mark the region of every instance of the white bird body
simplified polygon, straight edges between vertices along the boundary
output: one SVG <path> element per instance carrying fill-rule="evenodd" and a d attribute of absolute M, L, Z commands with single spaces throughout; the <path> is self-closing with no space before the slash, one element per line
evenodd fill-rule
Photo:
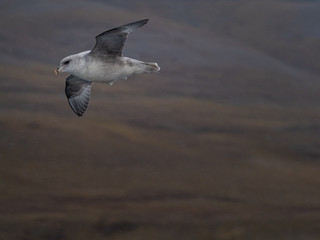
<path fill-rule="evenodd" d="M 136 74 L 155 72 L 159 70 L 158 64 L 154 63 L 148 63 L 127 57 L 115 56 L 116 59 L 105 58 L 99 59 L 101 58 L 92 57 L 89 50 L 77 54 L 71 55 L 63 59 L 62 62 L 69 61 L 69 66 L 64 69 L 64 70 L 77 77 L 84 79 L 88 81 L 97 82 L 109 83 L 109 84 L 121 79 L 126 79 L 130 76 Z"/>

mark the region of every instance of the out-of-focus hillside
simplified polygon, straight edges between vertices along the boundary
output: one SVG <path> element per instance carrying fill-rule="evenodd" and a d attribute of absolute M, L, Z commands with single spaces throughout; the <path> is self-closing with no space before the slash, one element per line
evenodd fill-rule
<path fill-rule="evenodd" d="M 318 135 L 320 129 L 319 92 L 319 3 L 315 1 L 141 1 L 5 1 L 1 2 L 0 41 L 0 160 L 1 164 L 0 175 L 0 239 L 255 239 L 320 239 L 319 174 L 320 143 Z M 82 118 L 76 117 L 69 107 L 64 94 L 65 75 L 53 76 L 53 70 L 64 56 L 93 48 L 95 35 L 110 28 L 144 18 L 150 18 L 149 23 L 129 36 L 124 52 L 127 56 L 147 61 L 157 61 L 161 68 L 160 73 L 133 77 L 112 85 L 94 84 L 88 110 Z"/>

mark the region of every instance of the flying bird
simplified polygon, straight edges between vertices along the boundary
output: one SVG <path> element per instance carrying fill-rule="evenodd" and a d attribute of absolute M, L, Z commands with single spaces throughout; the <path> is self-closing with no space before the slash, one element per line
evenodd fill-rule
<path fill-rule="evenodd" d="M 92 83 L 95 82 L 109 83 L 111 86 L 116 80 L 125 79 L 130 76 L 135 74 L 150 73 L 159 71 L 160 69 L 157 63 L 145 62 L 123 56 L 122 51 L 128 34 L 136 29 L 145 25 L 148 21 L 148 19 L 143 19 L 145 20 L 138 21 L 108 30 L 96 36 L 96 42 L 93 49 L 68 56 L 62 59 L 59 67 L 55 69 L 55 74 L 66 72 L 70 74 L 66 79 L 65 91 L 70 107 L 78 116 L 82 116 L 87 109 L 90 97 Z"/>

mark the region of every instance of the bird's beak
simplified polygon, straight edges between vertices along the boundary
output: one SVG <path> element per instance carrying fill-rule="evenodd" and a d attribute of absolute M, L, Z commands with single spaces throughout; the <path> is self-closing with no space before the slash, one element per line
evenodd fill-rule
<path fill-rule="evenodd" d="M 54 74 L 57 75 L 58 75 L 60 71 L 60 67 L 59 67 L 55 69 L 54 70 Z"/>

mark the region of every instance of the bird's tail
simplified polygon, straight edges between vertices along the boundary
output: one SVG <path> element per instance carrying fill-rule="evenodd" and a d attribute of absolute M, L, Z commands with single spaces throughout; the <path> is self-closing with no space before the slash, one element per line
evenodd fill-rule
<path fill-rule="evenodd" d="M 160 69 L 160 68 L 157 63 L 144 62 L 144 64 L 146 67 L 146 72 L 150 73 L 154 72 L 158 72 Z"/>

